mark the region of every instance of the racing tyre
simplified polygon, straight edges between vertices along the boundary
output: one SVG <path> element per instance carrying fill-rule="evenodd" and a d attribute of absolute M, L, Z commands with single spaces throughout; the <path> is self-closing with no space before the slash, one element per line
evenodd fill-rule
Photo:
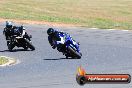
<path fill-rule="evenodd" d="M 28 50 L 28 46 L 23 46 L 24 50 Z"/>
<path fill-rule="evenodd" d="M 35 51 L 35 48 L 29 40 L 25 39 L 26 42 L 28 47 L 33 51 L 34 49 Z"/>
<path fill-rule="evenodd" d="M 72 58 L 79 59 L 81 59 L 82 54 L 77 52 L 78 51 L 73 50 L 69 45 L 68 49 L 70 52 L 72 56 Z"/>
<path fill-rule="evenodd" d="M 13 51 L 11 50 L 15 47 L 14 44 L 10 43 L 8 43 L 8 49 L 11 53 Z"/>

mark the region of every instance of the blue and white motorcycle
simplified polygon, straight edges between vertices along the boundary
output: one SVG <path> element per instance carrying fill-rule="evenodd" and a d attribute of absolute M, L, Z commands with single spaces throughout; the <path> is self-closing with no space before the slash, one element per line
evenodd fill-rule
<path fill-rule="evenodd" d="M 59 37 L 60 39 L 56 41 L 55 42 L 57 46 L 57 49 L 58 51 L 64 53 L 62 54 L 66 56 L 66 58 L 72 57 L 70 58 L 73 58 L 80 59 L 82 55 L 81 51 L 80 53 L 79 45 L 81 45 L 74 40 L 72 38 L 69 34 L 61 34 L 60 32 Z"/>

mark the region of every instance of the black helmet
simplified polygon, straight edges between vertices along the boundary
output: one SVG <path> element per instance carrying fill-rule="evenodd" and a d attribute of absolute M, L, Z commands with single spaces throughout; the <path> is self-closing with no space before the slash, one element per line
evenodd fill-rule
<path fill-rule="evenodd" d="M 47 34 L 50 35 L 54 34 L 55 32 L 56 31 L 52 28 L 50 28 L 47 30 Z"/>
<path fill-rule="evenodd" d="M 11 28 L 12 26 L 12 22 L 8 21 L 6 21 L 6 26 L 7 28 Z"/>

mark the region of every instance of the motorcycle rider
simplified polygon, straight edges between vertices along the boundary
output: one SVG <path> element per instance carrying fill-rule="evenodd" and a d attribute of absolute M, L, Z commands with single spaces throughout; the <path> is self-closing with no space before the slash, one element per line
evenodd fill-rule
<path fill-rule="evenodd" d="M 11 36 L 15 35 L 19 36 L 23 36 L 29 40 L 30 41 L 31 41 L 30 38 L 25 30 L 26 29 L 22 26 L 24 25 L 17 27 L 18 26 L 13 26 L 12 22 L 10 21 L 6 21 L 6 27 L 4 29 L 3 34 L 5 35 L 7 42 L 7 46 L 9 42 Z"/>
<path fill-rule="evenodd" d="M 57 46 L 57 49 L 58 51 L 63 53 L 64 55 L 63 50 L 64 48 L 61 47 L 60 49 L 58 44 L 58 47 L 57 44 L 54 42 L 56 41 L 60 41 L 61 40 L 59 35 L 61 34 L 65 36 L 65 37 L 68 36 L 72 38 L 68 33 L 63 33 L 65 32 L 58 31 L 53 28 L 49 28 L 47 31 L 48 36 L 48 40 L 53 49 L 55 49 Z M 76 41 L 72 39 L 74 42 Z M 78 44 L 79 44 L 79 43 L 78 42 Z M 76 47 L 76 46 L 75 45 L 75 47 Z"/>

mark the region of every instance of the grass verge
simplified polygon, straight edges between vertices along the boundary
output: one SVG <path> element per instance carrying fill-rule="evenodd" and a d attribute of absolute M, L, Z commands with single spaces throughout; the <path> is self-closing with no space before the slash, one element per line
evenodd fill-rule
<path fill-rule="evenodd" d="M 132 1 L 130 0 L 87 0 L 1 0 L 0 3 L 0 18 L 9 19 L 26 20 L 41 21 L 54 22 L 58 23 L 73 24 L 88 27 L 107 28 L 126 29 L 132 29 Z"/>
<path fill-rule="evenodd" d="M 8 59 L 4 57 L 0 57 L 0 65 L 2 65 L 8 62 L 9 60 Z"/>

